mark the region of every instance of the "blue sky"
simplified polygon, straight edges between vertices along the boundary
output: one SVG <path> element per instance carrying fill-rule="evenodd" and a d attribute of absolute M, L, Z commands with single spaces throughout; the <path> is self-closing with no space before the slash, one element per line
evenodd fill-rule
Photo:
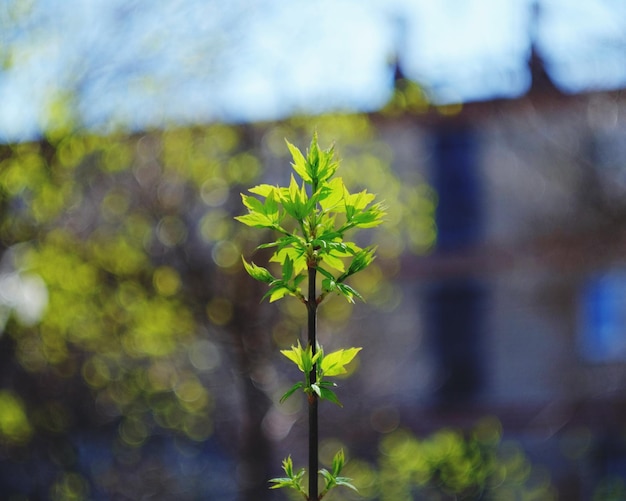
<path fill-rule="evenodd" d="M 332 110 L 376 110 L 386 102 L 391 92 L 390 58 L 398 51 L 406 75 L 422 84 L 435 102 L 477 101 L 498 97 L 516 97 L 526 92 L 529 82 L 526 61 L 530 45 L 531 0 L 282 0 L 49 0 L 3 0 L 0 9 L 0 57 L 11 61 L 0 75 L 0 139 L 15 140 L 35 136 L 46 124 L 46 111 L 60 94 L 73 95 L 81 121 L 104 130 L 122 126 L 134 129 L 165 124 L 278 119 L 293 113 Z M 540 22 L 532 29 L 553 78 L 567 93 L 626 87 L 626 3 L 621 0 L 542 0 Z"/>

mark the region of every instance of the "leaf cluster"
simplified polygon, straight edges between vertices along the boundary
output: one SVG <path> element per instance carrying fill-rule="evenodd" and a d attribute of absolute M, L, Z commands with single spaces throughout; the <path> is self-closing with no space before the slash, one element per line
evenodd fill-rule
<path fill-rule="evenodd" d="M 373 203 L 375 196 L 365 191 L 350 193 L 340 177 L 333 178 L 340 163 L 334 157 L 334 147 L 324 150 L 319 148 L 315 133 L 305 156 L 298 148 L 286 141 L 293 159 L 292 167 L 296 176 L 291 175 L 289 185 L 284 187 L 261 184 L 249 190 L 252 195 L 242 194 L 242 200 L 249 213 L 235 218 L 248 226 L 273 230 L 279 237 L 274 241 L 260 245 L 257 249 L 274 248 L 270 261 L 280 263 L 280 273 L 278 277 L 268 269 L 243 259 L 244 268 L 251 277 L 268 285 L 269 289 L 265 296 L 272 302 L 289 295 L 294 296 L 307 306 L 310 320 L 315 318 L 317 307 L 329 293 L 338 293 L 351 302 L 356 298 L 362 299 L 361 295 L 344 281 L 371 264 L 374 259 L 375 247 L 360 248 L 356 243 L 343 240 L 347 231 L 354 229 L 375 227 L 380 224 L 384 215 L 384 209 L 381 203 Z M 303 390 L 312 406 L 318 399 L 327 400 L 342 406 L 333 388 L 337 385 L 326 378 L 347 373 L 347 366 L 362 348 L 341 349 L 327 354 L 315 341 L 315 322 L 309 324 L 309 337 L 307 347 L 303 348 L 300 343 L 280 352 L 298 367 L 305 377 L 290 388 L 281 398 L 281 403 L 298 390 Z M 309 487 L 314 499 L 319 500 L 333 487 L 344 485 L 354 489 L 349 479 L 340 476 L 344 461 L 343 450 L 334 457 L 332 470 L 323 469 L 318 472 L 325 480 L 325 488 L 318 498 L 315 479 L 309 478 Z M 294 472 L 291 457 L 282 461 L 286 477 L 272 479 L 273 488 L 290 487 L 310 500 L 301 483 L 305 470 Z M 300 285 L 305 278 L 309 279 L 308 296 L 303 295 Z M 318 271 L 321 276 L 321 291 L 318 296 L 315 281 Z M 317 469 L 317 462 L 311 462 L 309 468 L 312 472 Z"/>
<path fill-rule="evenodd" d="M 293 385 L 281 398 L 281 404 L 300 388 L 308 395 L 314 394 L 318 397 L 342 406 L 336 394 L 331 388 L 336 387 L 336 383 L 324 380 L 324 378 L 341 375 L 347 373 L 346 365 L 353 360 L 361 349 L 354 347 L 335 351 L 325 355 L 323 348 L 319 346 L 313 355 L 311 345 L 303 349 L 299 342 L 287 350 L 281 350 L 282 354 L 294 363 L 305 376 L 305 381 L 300 381 Z M 315 369 L 316 378 L 315 382 L 311 382 L 310 374 Z"/>
<path fill-rule="evenodd" d="M 345 455 L 342 449 L 334 455 L 331 471 L 324 468 L 319 470 L 319 474 L 323 477 L 325 484 L 323 491 L 319 495 L 318 500 L 321 500 L 333 487 L 344 486 L 357 491 L 350 478 L 344 477 L 340 475 L 345 463 Z M 286 477 L 277 477 L 269 480 L 269 482 L 275 484 L 270 487 L 271 489 L 286 488 L 291 488 L 302 494 L 305 499 L 310 500 L 302 484 L 302 480 L 306 473 L 304 467 L 294 472 L 293 462 L 290 455 L 282 461 L 282 467 Z"/>
<path fill-rule="evenodd" d="M 291 488 L 302 494 L 308 501 L 308 497 L 302 485 L 302 480 L 306 472 L 304 468 L 299 469 L 298 471 L 294 472 L 291 456 L 289 456 L 283 460 L 282 465 L 283 470 L 287 476 L 270 479 L 269 482 L 275 484 L 270 487 L 271 489 L 286 488 Z"/>
<path fill-rule="evenodd" d="M 280 263 L 282 276 L 276 277 L 267 269 L 244 261 L 245 270 L 255 279 L 267 283 L 270 288 L 266 296 L 272 302 L 289 295 L 307 303 L 299 286 L 309 268 L 315 268 L 323 276 L 322 291 L 316 299 L 319 304 L 328 293 L 338 293 L 350 301 L 363 298 L 354 288 L 345 283 L 346 279 L 367 267 L 374 259 L 375 247 L 361 248 L 354 243 L 344 241 L 345 233 L 353 229 L 375 227 L 382 223 L 385 212 L 382 203 L 373 203 L 375 196 L 365 190 L 351 194 L 340 177 L 333 177 L 340 163 L 334 157 L 334 147 L 324 150 L 320 149 L 315 133 L 305 156 L 299 149 L 287 141 L 287 145 L 293 159 L 292 168 L 301 181 L 297 182 L 293 173 L 288 187 L 260 184 L 249 190 L 252 195 L 241 194 L 243 204 L 248 209 L 248 213 L 234 218 L 246 225 L 276 231 L 279 236 L 275 241 L 261 245 L 257 248 L 275 248 L 269 262 Z"/>
<path fill-rule="evenodd" d="M 325 479 L 325 485 L 324 489 L 320 495 L 320 499 L 331 489 L 338 486 L 345 486 L 357 492 L 357 488 L 352 483 L 352 479 L 346 477 L 340 476 L 342 470 L 345 463 L 345 456 L 343 451 L 341 448 L 335 455 L 333 459 L 331 471 L 324 469 L 320 469 L 319 473 Z"/>

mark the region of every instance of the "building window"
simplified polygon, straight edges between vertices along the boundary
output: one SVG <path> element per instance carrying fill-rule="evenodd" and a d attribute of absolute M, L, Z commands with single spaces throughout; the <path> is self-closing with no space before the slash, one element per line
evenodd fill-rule
<path fill-rule="evenodd" d="M 485 369 L 483 339 L 486 291 L 480 281 L 473 278 L 475 269 L 459 269 L 454 276 L 436 279 L 427 292 L 425 302 L 429 333 L 431 337 L 437 372 L 437 397 L 445 404 L 473 398 L 483 388 Z M 459 124 L 436 131 L 433 143 L 433 184 L 438 194 L 436 218 L 438 230 L 436 252 L 443 260 L 470 252 L 482 238 L 483 218 L 481 187 L 482 183 L 477 154 L 478 147 L 476 134 L 471 127 Z"/>
<path fill-rule="evenodd" d="M 626 361 L 626 267 L 613 269 L 590 277 L 582 289 L 580 299 L 580 324 L 578 346 L 582 358 L 591 362 L 621 362 Z"/>

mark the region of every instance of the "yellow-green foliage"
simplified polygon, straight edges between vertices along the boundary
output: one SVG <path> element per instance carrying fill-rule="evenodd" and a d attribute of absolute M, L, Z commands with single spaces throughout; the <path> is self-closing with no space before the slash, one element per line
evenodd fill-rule
<path fill-rule="evenodd" d="M 47 288 L 48 303 L 40 319 L 33 325 L 21 324 L 17 315 L 7 323 L 4 334 L 15 340 L 15 359 L 30 374 L 61 381 L 64 387 L 86 385 L 92 397 L 91 404 L 107 419 L 120 418 L 120 438 L 132 448 L 141 445 L 159 425 L 200 441 L 212 433 L 211 409 L 214 401 L 204 379 L 197 377 L 198 366 L 209 372 L 219 369 L 219 362 L 205 363 L 195 350 L 210 328 L 229 330 L 236 301 L 230 282 L 243 269 L 238 256 L 258 243 L 251 229 L 233 223 L 233 203 L 243 188 L 263 180 L 273 165 L 288 165 L 284 137 L 297 141 L 319 128 L 325 141 L 336 141 L 339 155 L 348 159 L 342 173 L 348 186 L 374 191 L 387 202 L 389 223 L 372 231 L 371 240 L 379 243 L 379 259 L 355 279 L 373 306 L 384 306 L 393 297 L 381 267 L 395 270 L 402 251 L 426 251 L 434 241 L 434 197 L 426 184 L 399 179 L 391 169 L 392 155 L 366 115 L 299 118 L 276 124 L 242 127 L 219 125 L 173 129 L 130 136 L 119 134 L 100 136 L 59 127 L 39 142 L 0 146 L 0 239 L 4 248 L 11 249 L 11 264 L 17 272 L 40 277 Z M 4 439 L 25 443 L 47 419 L 30 417 L 58 415 L 57 433 L 68 428 L 73 410 L 70 402 L 57 398 L 20 407 L 18 395 L 2 394 L 7 403 L 0 425 Z M 202 246 L 207 260 L 215 269 L 215 283 L 207 283 L 203 301 L 191 293 L 176 256 L 182 256 L 192 241 Z M 325 314 L 344 322 L 351 310 L 330 305 Z M 59 489 L 72 484 L 61 480 Z"/>
<path fill-rule="evenodd" d="M 407 429 L 398 429 L 382 437 L 379 446 L 379 458 L 376 466 L 358 459 L 351 459 L 346 465 L 345 474 L 353 478 L 361 496 L 346 491 L 334 493 L 333 501 L 364 499 L 374 499 L 384 501 L 479 500 L 524 501 L 528 500 L 547 501 L 557 499 L 556 492 L 545 469 L 538 465 L 533 465 L 517 443 L 502 439 L 502 430 L 499 421 L 494 418 L 486 418 L 478 423 L 468 434 L 455 429 L 445 428 L 421 439 Z"/>

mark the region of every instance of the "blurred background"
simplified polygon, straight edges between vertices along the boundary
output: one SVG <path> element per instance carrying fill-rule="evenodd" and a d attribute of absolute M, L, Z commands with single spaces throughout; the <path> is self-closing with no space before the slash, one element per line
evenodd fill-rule
<path fill-rule="evenodd" d="M 306 407 L 301 397 L 278 402 L 297 376 L 279 353 L 302 337 L 306 312 L 298 301 L 259 302 L 266 289 L 242 271 L 241 253 L 262 265 L 268 256 L 254 247 L 272 237 L 232 220 L 244 212 L 239 193 L 260 182 L 287 185 L 291 166 L 285 139 L 304 149 L 317 129 L 322 148 L 334 143 L 342 161 L 340 174 L 351 190 L 368 189 L 389 206 L 386 225 L 356 235 L 359 242 L 378 245 L 378 260 L 351 282 L 367 302 L 353 305 L 334 297 L 320 308 L 319 337 L 326 348 L 364 347 L 337 391 L 345 408 L 321 404 L 321 462 L 327 466 L 337 448 L 344 447 L 348 460 L 345 471 L 360 492 L 336 489 L 325 500 L 497 499 L 626 500 L 626 170 L 626 4 L 618 0 L 413 1 L 405 0 L 228 1 L 3 0 L 0 4 L 0 491 L 6 500 L 291 500 L 288 493 L 268 490 L 268 478 L 279 476 L 281 459 L 291 453 L 297 468 L 306 463 Z"/>

